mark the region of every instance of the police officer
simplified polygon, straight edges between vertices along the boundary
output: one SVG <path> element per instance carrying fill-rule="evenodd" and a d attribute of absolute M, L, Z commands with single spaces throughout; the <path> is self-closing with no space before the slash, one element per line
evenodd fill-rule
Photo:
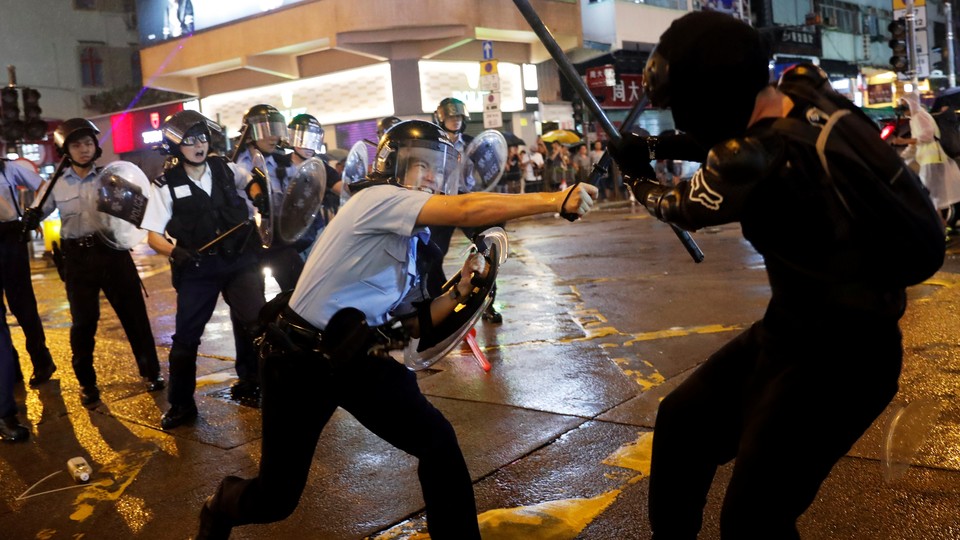
<path fill-rule="evenodd" d="M 444 130 L 447 136 L 456 149 L 462 156 L 472 137 L 464 133 L 470 117 L 465 105 L 460 99 L 450 97 L 442 99 L 434 115 L 435 122 Z M 435 227 L 433 240 L 440 249 L 444 257 L 448 251 L 453 232 L 456 227 Z M 491 294 L 491 301 L 482 315 L 483 320 L 495 323 L 502 323 L 502 314 L 496 310 L 492 300 L 496 295 L 496 284 L 494 284 Z M 446 280 L 441 258 L 433 268 L 430 286 L 435 292 Z M 459 179 L 458 193 L 468 193 L 473 191 L 475 186 L 475 180 L 469 172 Z M 492 226 L 504 227 L 503 222 L 479 227 L 461 229 L 467 238 L 471 238 L 476 234 Z"/>
<path fill-rule="evenodd" d="M 660 219 L 689 230 L 739 221 L 744 236 L 763 257 L 773 294 L 763 318 L 711 356 L 662 401 L 657 414 L 651 466 L 649 513 L 654 538 L 695 539 L 701 527 L 703 506 L 718 466 L 735 459 L 735 467 L 724 496 L 720 524 L 722 538 L 799 538 L 795 522 L 816 497 L 818 489 L 835 464 L 863 434 L 894 397 L 903 357 L 898 321 L 907 305 L 904 289 L 881 285 L 875 276 L 851 273 L 850 266 L 867 256 L 868 247 L 838 239 L 837 231 L 848 223 L 830 208 L 839 208 L 813 145 L 789 139 L 774 129 L 783 116 L 809 126 L 808 109 L 769 84 L 768 53 L 759 33 L 744 22 L 718 12 L 692 12 L 672 22 L 646 64 L 643 83 L 653 105 L 670 108 L 677 128 L 687 136 L 660 139 L 625 136 L 623 148 L 613 148 L 639 202 Z M 698 160 L 705 164 L 692 178 L 667 187 L 640 178 L 655 178 L 649 162 L 654 159 Z M 826 76 L 812 77 L 810 87 L 830 92 Z M 724 81 L 710 86 L 710 99 L 704 99 L 704 82 Z M 848 101 L 845 108 L 859 114 Z M 816 426 L 813 437 L 806 426 Z"/>
<path fill-rule="evenodd" d="M 378 143 L 379 140 L 389 128 L 398 123 L 401 122 L 401 119 L 395 116 L 388 116 L 380 119 L 377 123 L 377 131 Z"/>
<path fill-rule="evenodd" d="M 289 138 L 285 145 L 293 151 L 276 157 L 278 175 L 283 183 L 288 182 L 297 172 L 298 168 L 309 159 L 316 156 L 323 146 L 324 131 L 320 123 L 313 115 L 301 114 L 294 117 L 287 126 Z M 293 247 L 305 261 L 312 245 L 326 224 L 333 216 L 340 203 L 341 182 L 339 172 L 323 160 L 326 177 L 326 191 L 320 196 L 324 199 L 321 208 L 313 223 Z"/>
<path fill-rule="evenodd" d="M 35 229 L 43 217 L 58 208 L 62 222 L 61 234 L 64 257 L 64 277 L 72 320 L 70 335 L 73 368 L 81 388 L 81 404 L 94 407 L 101 399 L 93 362 L 96 329 L 100 314 L 100 294 L 101 290 L 116 313 L 131 345 L 140 375 L 147 380 L 147 391 L 156 391 L 164 388 L 154 340 L 141 290 L 141 282 L 129 250 L 118 250 L 103 243 L 97 233 L 100 228 L 97 213 L 97 181 L 101 168 L 94 165 L 101 152 L 97 137 L 99 130 L 91 121 L 81 118 L 72 118 L 60 124 L 54 132 L 54 143 L 60 154 L 68 156 L 70 165 L 52 187 L 51 194 L 41 209 L 33 208 L 27 210 L 23 218 L 26 229 Z"/>
<path fill-rule="evenodd" d="M 233 525 L 279 521 L 296 508 L 307 478 L 320 432 L 338 407 L 343 407 L 378 436 L 420 459 L 419 472 L 431 538 L 465 540 L 480 539 L 471 480 L 452 426 L 420 393 L 415 374 L 390 357 L 373 353 L 370 327 L 386 324 L 392 316 L 401 316 L 413 336 L 426 335 L 473 292 L 469 277 L 487 271 L 482 259 L 472 255 L 465 261 L 458 284 L 438 297 L 430 299 L 422 278 L 426 267 L 419 261 L 433 226 L 472 226 L 546 212 L 586 213 L 597 190 L 587 185 L 559 193 L 440 195 L 456 192 L 457 151 L 437 125 L 413 119 L 393 126 L 380 140 L 373 172 L 367 180 L 351 185 L 353 195 L 320 237 L 287 306 L 269 327 L 261 349 L 263 381 L 263 437 L 259 477 L 250 481 L 228 476 L 202 509 L 199 538 L 227 538 Z"/>
<path fill-rule="evenodd" d="M 0 440 L 11 442 L 25 441 L 29 436 L 29 430 L 20 423 L 17 415 L 18 411 L 14 397 L 14 389 L 16 382 L 16 375 L 14 350 L 8 326 L 4 325 L 0 327 Z"/>
<path fill-rule="evenodd" d="M 281 144 L 287 137 L 287 124 L 282 114 L 274 106 L 259 104 L 250 108 L 244 116 L 243 121 L 247 127 L 247 140 L 241 143 L 247 146 L 238 156 L 236 162 L 248 171 L 253 170 L 253 154 L 251 150 L 255 148 L 263 155 L 267 169 L 265 173 L 272 188 L 274 198 L 271 202 L 275 208 L 282 197 L 286 187 L 286 166 L 282 166 L 276 162 L 281 153 Z M 303 267 L 303 261 L 293 246 L 286 245 L 274 237 L 270 248 L 260 250 L 259 257 L 261 270 L 268 268 L 282 291 L 288 290 L 294 287 Z M 273 209 L 259 208 L 262 213 L 265 209 L 271 212 Z"/>
<path fill-rule="evenodd" d="M 32 191 L 38 190 L 42 182 L 41 177 L 35 172 L 15 162 L 0 160 L 0 326 L 6 327 L 6 311 L 1 297 L 5 295 L 10 309 L 24 333 L 26 345 L 33 368 L 33 373 L 29 380 L 30 386 L 36 386 L 48 380 L 57 369 L 45 341 L 45 334 L 38 311 L 32 284 L 28 249 L 22 238 L 21 208 L 18 194 L 19 188 L 26 188 Z M 16 371 L 20 374 L 18 357 L 14 348 L 13 355 Z"/>
<path fill-rule="evenodd" d="M 170 368 L 169 409 L 161 418 L 161 428 L 168 429 L 193 421 L 198 413 L 194 398 L 197 352 L 206 323 L 210 320 L 220 294 L 230 307 L 231 314 L 244 325 L 241 329 L 250 345 L 237 351 L 236 366 L 239 382 L 247 386 L 259 386 L 258 361 L 252 346 L 252 332 L 258 312 L 265 300 L 257 282 L 262 283 L 252 246 L 252 224 L 243 227 L 205 250 L 199 250 L 222 233 L 248 221 L 248 208 L 236 191 L 246 186 L 249 173 L 222 157 L 209 155 L 209 143 L 212 132 L 220 129 L 219 125 L 195 111 L 185 110 L 174 114 L 161 125 L 163 152 L 176 158 L 177 163 L 152 182 L 151 200 L 142 224 L 148 231 L 148 243 L 158 253 L 170 257 L 177 298 L 176 327 L 169 359 Z M 165 233 L 175 240 L 176 245 L 167 240 Z"/>

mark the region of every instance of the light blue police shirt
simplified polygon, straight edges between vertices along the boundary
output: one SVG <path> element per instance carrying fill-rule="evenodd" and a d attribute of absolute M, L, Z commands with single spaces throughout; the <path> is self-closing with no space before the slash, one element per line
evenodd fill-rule
<path fill-rule="evenodd" d="M 276 207 L 281 200 L 284 190 L 280 183 L 277 174 L 278 167 L 272 153 L 263 153 L 263 155 L 267 170 L 264 171 L 271 184 L 271 188 L 275 196 L 271 199 Z M 254 167 L 250 150 L 249 148 L 241 152 L 237 159 L 236 164 L 248 171 L 252 172 Z M 255 214 L 256 210 L 251 200 L 246 196 L 245 185 L 238 188 L 238 192 L 241 197 L 247 204 L 250 217 Z"/>
<path fill-rule="evenodd" d="M 0 177 L 0 222 L 8 222 L 17 220 L 20 214 L 18 187 L 22 186 L 32 191 L 36 191 L 42 182 L 42 178 L 34 171 L 12 161 L 7 161 L 4 165 L 4 169 Z"/>
<path fill-rule="evenodd" d="M 60 236 L 65 239 L 76 239 L 95 234 L 101 227 L 97 209 L 97 203 L 98 177 L 103 168 L 94 166 L 85 177 L 81 179 L 72 166 L 66 168 L 63 174 L 53 186 L 53 190 L 42 209 L 42 215 L 46 218 L 55 208 L 60 210 L 61 226 Z"/>
<path fill-rule="evenodd" d="M 418 215 L 431 194 L 392 185 L 380 185 L 363 189 L 349 199 L 319 237 L 310 254 L 289 303 L 292 310 L 319 329 L 324 329 L 333 315 L 342 308 L 351 307 L 362 310 L 370 327 L 387 323 L 393 310 L 400 306 L 410 289 L 417 283 L 416 258 L 416 239 L 429 240 L 429 229 L 415 225 Z"/>

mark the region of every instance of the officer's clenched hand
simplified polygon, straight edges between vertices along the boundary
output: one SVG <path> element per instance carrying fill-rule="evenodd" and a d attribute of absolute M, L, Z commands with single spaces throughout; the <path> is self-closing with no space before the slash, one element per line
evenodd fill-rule
<path fill-rule="evenodd" d="M 259 212 L 263 217 L 270 217 L 270 202 L 268 197 L 263 193 L 258 193 L 254 198 L 252 202 Z"/>
<path fill-rule="evenodd" d="M 598 193 L 597 187 L 586 183 L 578 183 L 566 190 L 563 199 L 563 203 L 560 209 L 560 214 L 566 218 L 572 220 L 585 214 L 590 211 L 594 204 Z"/>
<path fill-rule="evenodd" d="M 21 218 L 22 228 L 24 232 L 32 231 L 38 228 L 42 218 L 42 212 L 37 208 L 27 208 Z"/>
<path fill-rule="evenodd" d="M 171 254 L 170 259 L 171 264 L 178 268 L 190 263 L 195 263 L 199 261 L 199 254 L 194 250 L 189 250 L 179 246 L 175 246 Z"/>
<path fill-rule="evenodd" d="M 623 135 L 619 145 L 610 144 L 608 150 L 624 174 L 636 178 L 656 178 L 655 171 L 652 167 L 647 137 L 630 132 Z"/>

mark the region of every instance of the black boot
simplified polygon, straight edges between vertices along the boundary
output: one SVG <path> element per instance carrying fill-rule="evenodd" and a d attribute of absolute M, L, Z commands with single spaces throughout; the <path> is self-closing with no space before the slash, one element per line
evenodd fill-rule
<path fill-rule="evenodd" d="M 16 415 L 13 415 L 0 419 L 0 440 L 11 442 L 17 442 L 26 441 L 29 436 L 29 430 L 20 424 Z"/>
<path fill-rule="evenodd" d="M 196 540 L 224 540 L 228 539 L 232 529 L 232 526 L 229 520 L 214 509 L 214 496 L 210 496 L 205 502 L 201 510 L 200 517 L 200 522 Z"/>
<path fill-rule="evenodd" d="M 187 423 L 193 422 L 198 416 L 198 410 L 195 404 L 192 403 L 188 405 L 172 405 L 170 409 L 161 416 L 161 428 L 165 430 L 171 429 Z"/>
<path fill-rule="evenodd" d="M 53 374 L 57 369 L 56 365 L 50 360 L 46 367 L 39 369 L 35 369 L 33 374 L 30 378 L 28 384 L 32 387 L 37 386 L 49 380 Z"/>

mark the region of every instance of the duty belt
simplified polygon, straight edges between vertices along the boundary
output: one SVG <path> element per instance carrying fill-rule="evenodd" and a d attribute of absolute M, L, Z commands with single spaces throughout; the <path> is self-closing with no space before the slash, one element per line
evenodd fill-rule
<path fill-rule="evenodd" d="M 100 244 L 100 241 L 96 235 L 89 235 L 79 238 L 62 238 L 63 247 L 67 249 L 80 248 L 89 248 L 94 247 Z"/>
<path fill-rule="evenodd" d="M 314 327 L 297 314 L 287 307 L 281 313 L 277 319 L 277 326 L 284 331 L 294 344 L 304 349 L 321 352 L 324 348 L 323 332 Z"/>

